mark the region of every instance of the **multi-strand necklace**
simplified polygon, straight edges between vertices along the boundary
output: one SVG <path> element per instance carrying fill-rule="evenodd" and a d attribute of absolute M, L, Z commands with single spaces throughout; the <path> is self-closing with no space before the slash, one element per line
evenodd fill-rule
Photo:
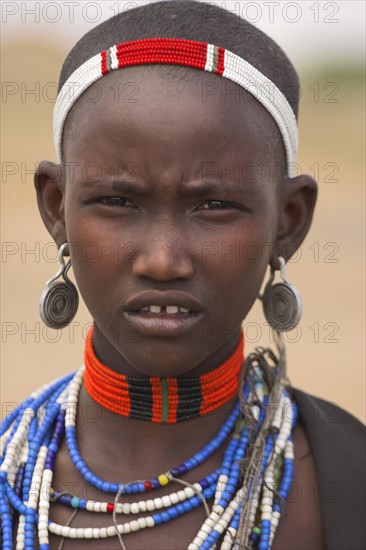
<path fill-rule="evenodd" d="M 265 350 L 247 358 L 238 400 L 216 435 L 192 457 L 151 479 L 143 479 L 126 483 L 105 481 L 91 471 L 79 451 L 76 439 L 76 417 L 79 394 L 83 381 L 87 390 L 96 402 L 116 413 L 148 421 L 173 423 L 186 420 L 218 408 L 228 402 L 238 390 L 243 353 L 243 333 L 233 354 L 219 367 L 207 374 L 194 378 L 143 378 L 127 377 L 116 373 L 101 363 L 94 354 L 91 332 L 85 347 L 85 365 L 76 372 L 39 389 L 7 416 L 1 425 L 1 444 L 2 464 L 0 469 L 2 546 L 5 550 L 13 548 L 13 518 L 19 514 L 16 542 L 16 549 L 33 550 L 37 536 L 40 550 L 49 549 L 49 533 L 67 539 L 93 539 L 117 537 L 122 549 L 129 545 L 127 534 L 163 524 L 204 505 L 207 517 L 187 550 L 206 550 L 219 547 L 224 550 L 242 547 L 263 550 L 270 549 L 293 477 L 294 463 L 292 432 L 296 422 L 297 411 L 286 390 L 284 366 L 273 357 L 274 363 L 271 368 L 264 359 Z M 61 492 L 52 486 L 56 457 L 65 434 L 70 458 L 87 483 L 114 497 L 108 502 L 92 501 Z M 111 515 L 111 524 L 107 527 L 74 527 L 53 522 L 48 514 L 54 501 L 71 509 Z M 183 477 L 203 463 L 224 444 L 225 450 L 221 466 L 195 483 L 188 483 Z M 171 484 L 181 484 L 182 488 L 160 497 L 142 499 L 137 496 Z M 135 502 L 123 502 L 123 496 L 136 494 Z"/>
<path fill-rule="evenodd" d="M 243 333 L 240 334 L 240 340 L 234 351 L 226 361 L 209 373 L 194 377 L 136 377 L 122 375 L 112 370 L 99 361 L 94 352 L 92 341 L 93 330 L 90 330 L 86 341 L 84 359 L 85 366 L 84 385 L 89 395 L 98 403 L 113 413 L 134 419 L 150 421 L 156 423 L 174 423 L 210 413 L 229 402 L 238 392 L 239 375 L 243 362 L 243 350 L 244 344 Z"/>

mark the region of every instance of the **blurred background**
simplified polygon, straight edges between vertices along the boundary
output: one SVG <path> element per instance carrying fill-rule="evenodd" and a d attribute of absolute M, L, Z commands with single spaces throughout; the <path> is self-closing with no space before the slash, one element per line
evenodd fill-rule
<path fill-rule="evenodd" d="M 365 78 L 364 74 L 365 28 L 364 1 L 302 2 L 223 1 L 213 2 L 253 22 L 278 42 L 293 62 L 300 75 L 302 91 L 299 126 L 300 132 L 299 170 L 315 176 L 319 183 L 319 198 L 313 225 L 306 241 L 287 267 L 287 276 L 301 291 L 304 304 L 303 316 L 299 328 L 285 335 L 288 360 L 288 374 L 292 385 L 337 404 L 365 422 L 364 224 L 365 220 Z M 2 235 L 1 292 L 1 386 L 2 416 L 40 385 L 76 369 L 82 364 L 84 336 L 91 320 L 83 303 L 71 327 L 56 331 L 44 327 L 38 315 L 38 302 L 45 283 L 57 270 L 56 249 L 39 216 L 33 186 L 33 171 L 41 159 L 56 161 L 52 130 L 52 115 L 60 69 L 67 53 L 82 35 L 97 24 L 119 12 L 148 2 L 103 1 L 97 2 L 2 2 L 1 65 L 2 94 L 1 107 L 1 231 Z M 257 345 L 269 344 L 271 339 L 258 303 L 244 323 L 248 353 Z"/>

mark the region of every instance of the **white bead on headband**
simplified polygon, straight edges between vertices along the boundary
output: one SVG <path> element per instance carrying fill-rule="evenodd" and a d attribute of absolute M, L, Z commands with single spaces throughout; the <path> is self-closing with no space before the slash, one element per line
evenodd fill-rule
<path fill-rule="evenodd" d="M 284 95 L 273 82 L 249 63 L 229 50 L 206 43 L 183 39 L 171 38 L 149 38 L 117 44 L 92 57 L 75 70 L 63 85 L 58 95 L 54 111 L 54 139 L 59 161 L 62 161 L 61 145 L 64 124 L 71 107 L 87 88 L 99 79 L 111 71 L 130 66 L 150 64 L 166 64 L 187 66 L 210 72 L 228 79 L 240 85 L 260 102 L 272 116 L 276 123 L 282 136 L 287 158 L 287 172 L 289 177 L 293 177 L 298 145 L 298 132 L 296 118 L 292 109 Z"/>

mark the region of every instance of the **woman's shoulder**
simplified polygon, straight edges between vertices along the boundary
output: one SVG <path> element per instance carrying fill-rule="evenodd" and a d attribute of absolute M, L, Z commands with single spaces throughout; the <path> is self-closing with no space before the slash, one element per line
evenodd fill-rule
<path fill-rule="evenodd" d="M 320 474 L 324 474 L 327 480 L 340 478 L 347 480 L 350 485 L 359 486 L 360 481 L 366 477 L 365 469 L 366 455 L 366 426 L 352 414 L 336 404 L 296 388 L 288 388 L 294 399 L 298 410 L 298 416 L 304 427 L 310 442 Z M 356 479 L 358 474 L 360 478 Z"/>
<path fill-rule="evenodd" d="M 336 404 L 293 387 L 288 388 L 297 406 L 299 419 L 302 423 L 307 434 L 314 457 L 317 472 L 318 486 L 317 494 L 321 504 L 326 534 L 327 548 L 334 550 L 360 550 L 366 548 L 366 530 L 365 526 L 366 508 L 366 497 L 365 493 L 366 479 L 366 426 L 350 413 Z"/>
<path fill-rule="evenodd" d="M 291 393 L 297 405 L 299 417 L 301 418 L 307 429 L 314 437 L 319 436 L 325 437 L 329 444 L 333 439 L 335 444 L 341 444 L 344 449 L 345 443 L 352 444 L 358 444 L 359 447 L 363 438 L 366 444 L 365 438 L 366 434 L 366 426 L 352 414 L 341 407 L 334 403 L 294 387 L 287 388 Z"/>

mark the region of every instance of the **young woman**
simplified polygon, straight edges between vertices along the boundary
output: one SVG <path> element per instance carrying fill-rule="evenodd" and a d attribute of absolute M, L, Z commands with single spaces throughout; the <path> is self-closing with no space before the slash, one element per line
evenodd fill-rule
<path fill-rule="evenodd" d="M 41 216 L 58 247 L 61 268 L 56 279 L 48 282 L 39 304 L 42 318 L 48 326 L 61 327 L 73 320 L 80 292 L 95 322 L 85 346 L 85 367 L 39 391 L 3 421 L 1 481 L 2 543 L 4 548 L 111 548 L 148 549 L 271 548 L 275 550 L 360 549 L 364 547 L 363 459 L 365 430 L 360 422 L 343 410 L 288 386 L 281 332 L 295 327 L 301 313 L 301 297 L 286 276 L 285 263 L 301 244 L 311 225 L 317 190 L 315 181 L 308 175 L 294 176 L 297 142 L 298 82 L 296 72 L 280 48 L 264 34 L 234 14 L 225 14 L 218 27 L 202 16 L 201 3 L 185 1 L 159 2 L 119 15 L 94 28 L 77 43 L 63 64 L 55 113 L 55 142 L 61 164 L 41 161 L 34 176 Z M 276 332 L 277 354 L 263 348 L 245 358 L 242 324 L 257 297 L 262 300 L 267 321 Z M 130 102 L 120 101 L 117 91 L 132 84 Z M 93 423 L 83 413 L 91 405 L 99 410 Z M 268 265 L 272 272 L 264 293 L 259 295 Z M 66 275 L 72 264 L 78 292 Z M 92 246 L 98 253 L 98 261 L 91 261 L 87 252 Z M 310 498 L 304 487 L 316 487 L 317 497 Z M 216 17 L 224 11 L 211 5 L 208 13 Z M 280 270 L 280 286 L 273 281 L 275 272 Z M 99 99 L 91 103 L 88 93 Z"/>

